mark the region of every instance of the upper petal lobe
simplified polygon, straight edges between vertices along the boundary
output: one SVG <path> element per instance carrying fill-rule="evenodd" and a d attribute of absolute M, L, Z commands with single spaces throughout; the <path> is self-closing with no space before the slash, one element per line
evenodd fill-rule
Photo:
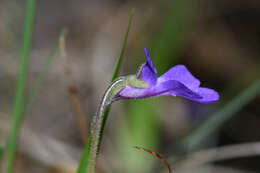
<path fill-rule="evenodd" d="M 158 82 L 162 82 L 172 80 L 176 80 L 180 82 L 190 89 L 192 90 L 196 90 L 199 86 L 200 85 L 200 81 L 192 75 L 184 65 L 176 65 L 169 70 L 160 77 L 159 76 Z"/>
<path fill-rule="evenodd" d="M 142 67 L 141 74 L 141 80 L 147 81 L 150 85 L 155 85 L 157 81 L 157 71 L 155 67 L 154 66 L 149 53 L 147 49 L 145 47 L 144 51 L 145 49 L 146 56 L 146 60 L 147 60 L 145 65 Z"/>

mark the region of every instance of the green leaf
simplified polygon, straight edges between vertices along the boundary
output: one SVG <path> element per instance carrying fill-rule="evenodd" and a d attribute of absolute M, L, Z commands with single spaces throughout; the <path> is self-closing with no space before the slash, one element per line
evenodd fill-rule
<path fill-rule="evenodd" d="M 119 57 L 117 63 L 116 67 L 113 74 L 111 82 L 112 81 L 113 81 L 118 77 L 119 71 L 122 61 L 126 46 L 127 42 L 128 36 L 132 22 L 132 21 L 134 14 L 135 10 L 134 7 L 131 11 L 131 14 L 130 15 L 128 24 L 124 38 L 122 46 Z"/>
<path fill-rule="evenodd" d="M 35 16 L 36 0 L 28 0 L 27 3 L 27 9 L 26 13 L 25 26 L 23 43 L 22 48 L 21 59 L 19 75 L 17 83 L 16 93 L 14 101 L 13 117 L 12 121 L 11 128 L 8 145 L 7 148 L 7 168 L 6 173 L 13 173 L 14 167 L 14 163 L 16 152 L 18 137 L 19 132 L 22 119 L 24 112 L 24 97 L 28 71 L 29 57 L 31 49 L 31 45 L 33 29 Z"/>
<path fill-rule="evenodd" d="M 2 170 L 2 164 L 4 152 L 4 146 L 0 146 L 0 170 Z"/>
<path fill-rule="evenodd" d="M 78 167 L 77 173 L 86 173 L 86 169 L 88 165 L 88 161 L 90 150 L 90 148 L 92 140 L 92 134 L 90 134 L 88 141 L 88 143 L 84 151 Z"/>

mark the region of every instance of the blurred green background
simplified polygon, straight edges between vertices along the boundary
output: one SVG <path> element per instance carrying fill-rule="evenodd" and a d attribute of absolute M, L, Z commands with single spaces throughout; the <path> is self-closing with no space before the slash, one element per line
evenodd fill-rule
<path fill-rule="evenodd" d="M 41 84 L 36 96 L 30 107 L 26 109 L 20 134 L 16 166 L 16 173 L 75 173 L 85 144 L 86 130 L 80 122 L 90 123 L 92 117 L 96 111 L 100 100 L 111 79 L 121 47 L 131 8 L 136 8 L 120 73 L 122 75 L 134 74 L 145 59 L 143 48 L 149 48 L 154 63 L 160 75 L 176 64 L 185 64 L 192 74 L 202 81 L 202 86 L 213 88 L 220 93 L 220 102 L 206 105 L 196 103 L 176 97 L 164 97 L 149 99 L 120 101 L 113 104 L 106 126 L 97 167 L 100 173 L 124 172 L 129 173 L 167 172 L 167 168 L 155 157 L 145 152 L 134 149 L 133 146 L 139 146 L 158 152 L 168 160 L 175 172 L 259 172 L 259 145 L 260 135 L 258 131 L 260 123 L 259 95 L 260 59 L 260 31 L 260 2 L 256 0 L 244 1 L 218 0 L 192 0 L 156 1 L 98 0 L 94 1 L 84 0 L 37 0 L 35 28 L 33 36 L 29 73 L 26 91 L 28 99 L 34 84 L 47 66 L 48 73 Z M 0 0 L 0 94 L 0 146 L 5 147 L 10 126 L 22 42 L 26 4 L 26 0 L 14 1 Z M 65 27 L 69 30 L 66 45 L 67 59 L 59 55 L 50 63 L 48 56 L 55 46 L 61 31 Z M 79 91 L 76 97 L 80 103 L 83 120 L 76 117 L 80 113 L 75 110 L 75 99 L 69 89 L 73 86 Z M 195 155 L 191 154 L 198 151 L 205 151 Z M 67 67 L 72 72 L 66 73 Z M 5 158 L 1 164 L 5 166 Z"/>

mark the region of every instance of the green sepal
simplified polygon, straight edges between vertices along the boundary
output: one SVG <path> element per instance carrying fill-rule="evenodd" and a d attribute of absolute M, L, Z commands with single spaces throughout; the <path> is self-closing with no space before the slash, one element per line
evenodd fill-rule
<path fill-rule="evenodd" d="M 137 88 L 148 88 L 149 86 L 149 84 L 145 81 L 137 78 L 136 75 L 131 75 L 127 77 L 126 80 L 126 85 Z"/>

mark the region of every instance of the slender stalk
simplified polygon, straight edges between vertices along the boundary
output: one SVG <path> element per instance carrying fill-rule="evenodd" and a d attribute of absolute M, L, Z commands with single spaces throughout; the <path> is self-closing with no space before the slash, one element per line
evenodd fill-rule
<path fill-rule="evenodd" d="M 69 58 L 67 55 L 66 45 L 66 41 L 65 37 L 60 37 L 59 43 L 60 47 L 60 55 L 61 57 L 64 61 L 64 73 L 69 80 L 70 81 L 68 86 L 67 87 L 68 94 L 69 94 L 74 108 L 74 112 L 75 118 L 78 124 L 78 126 L 81 136 L 83 142 L 86 143 L 87 143 L 88 134 L 89 128 L 87 122 L 87 120 L 83 112 L 82 106 L 79 95 L 77 85 L 76 87 L 76 83 L 73 79 L 72 74 L 71 64 L 69 62 Z"/>
<path fill-rule="evenodd" d="M 148 83 L 144 81 L 137 78 L 136 75 L 127 75 L 129 76 L 124 76 L 116 79 L 108 88 L 105 93 L 100 104 L 92 125 L 91 137 L 92 141 L 91 142 L 89 155 L 87 169 L 87 173 L 94 173 L 95 170 L 96 160 L 98 152 L 100 141 L 102 126 L 104 118 L 104 112 L 107 106 L 111 104 L 111 103 L 120 99 L 120 96 L 116 95 L 126 86 L 129 86 L 137 88 L 146 88 L 150 85 Z"/>
<path fill-rule="evenodd" d="M 16 94 L 15 98 L 13 114 L 13 118 L 11 126 L 11 131 L 8 144 L 7 151 L 7 168 L 6 172 L 9 173 L 13 173 L 14 167 L 14 162 L 16 151 L 17 146 L 18 136 L 20 130 L 21 122 L 24 110 L 24 101 L 25 89 L 27 78 L 28 69 L 29 57 L 31 48 L 31 44 L 33 29 L 35 15 L 36 1 L 37 0 L 28 0 L 27 3 L 27 7 L 25 23 L 25 27 L 23 43 L 21 57 L 21 62 L 20 66 L 19 77 L 17 83 Z"/>
<path fill-rule="evenodd" d="M 111 84 L 106 91 L 102 98 L 102 100 L 98 108 L 97 114 L 94 116 L 91 125 L 91 132 L 89 138 L 88 143 L 84 152 L 78 168 L 77 173 L 86 173 L 84 172 L 90 173 L 94 173 L 95 169 L 97 155 L 99 146 L 100 136 L 102 128 L 102 124 L 104 117 L 104 112 L 107 106 L 111 103 L 111 99 L 124 87 L 127 85 L 127 77 L 120 77 Z"/>
<path fill-rule="evenodd" d="M 101 132 L 102 128 L 102 124 L 104 119 L 104 112 L 108 102 L 109 102 L 112 97 L 122 89 L 125 85 L 126 79 L 125 77 L 121 77 L 114 81 L 108 88 L 105 93 L 99 106 L 95 121 L 94 122 L 94 128 L 92 134 L 92 138 L 89 155 L 87 169 L 87 173 L 93 173 L 95 172 L 96 160 L 98 151 Z"/>

